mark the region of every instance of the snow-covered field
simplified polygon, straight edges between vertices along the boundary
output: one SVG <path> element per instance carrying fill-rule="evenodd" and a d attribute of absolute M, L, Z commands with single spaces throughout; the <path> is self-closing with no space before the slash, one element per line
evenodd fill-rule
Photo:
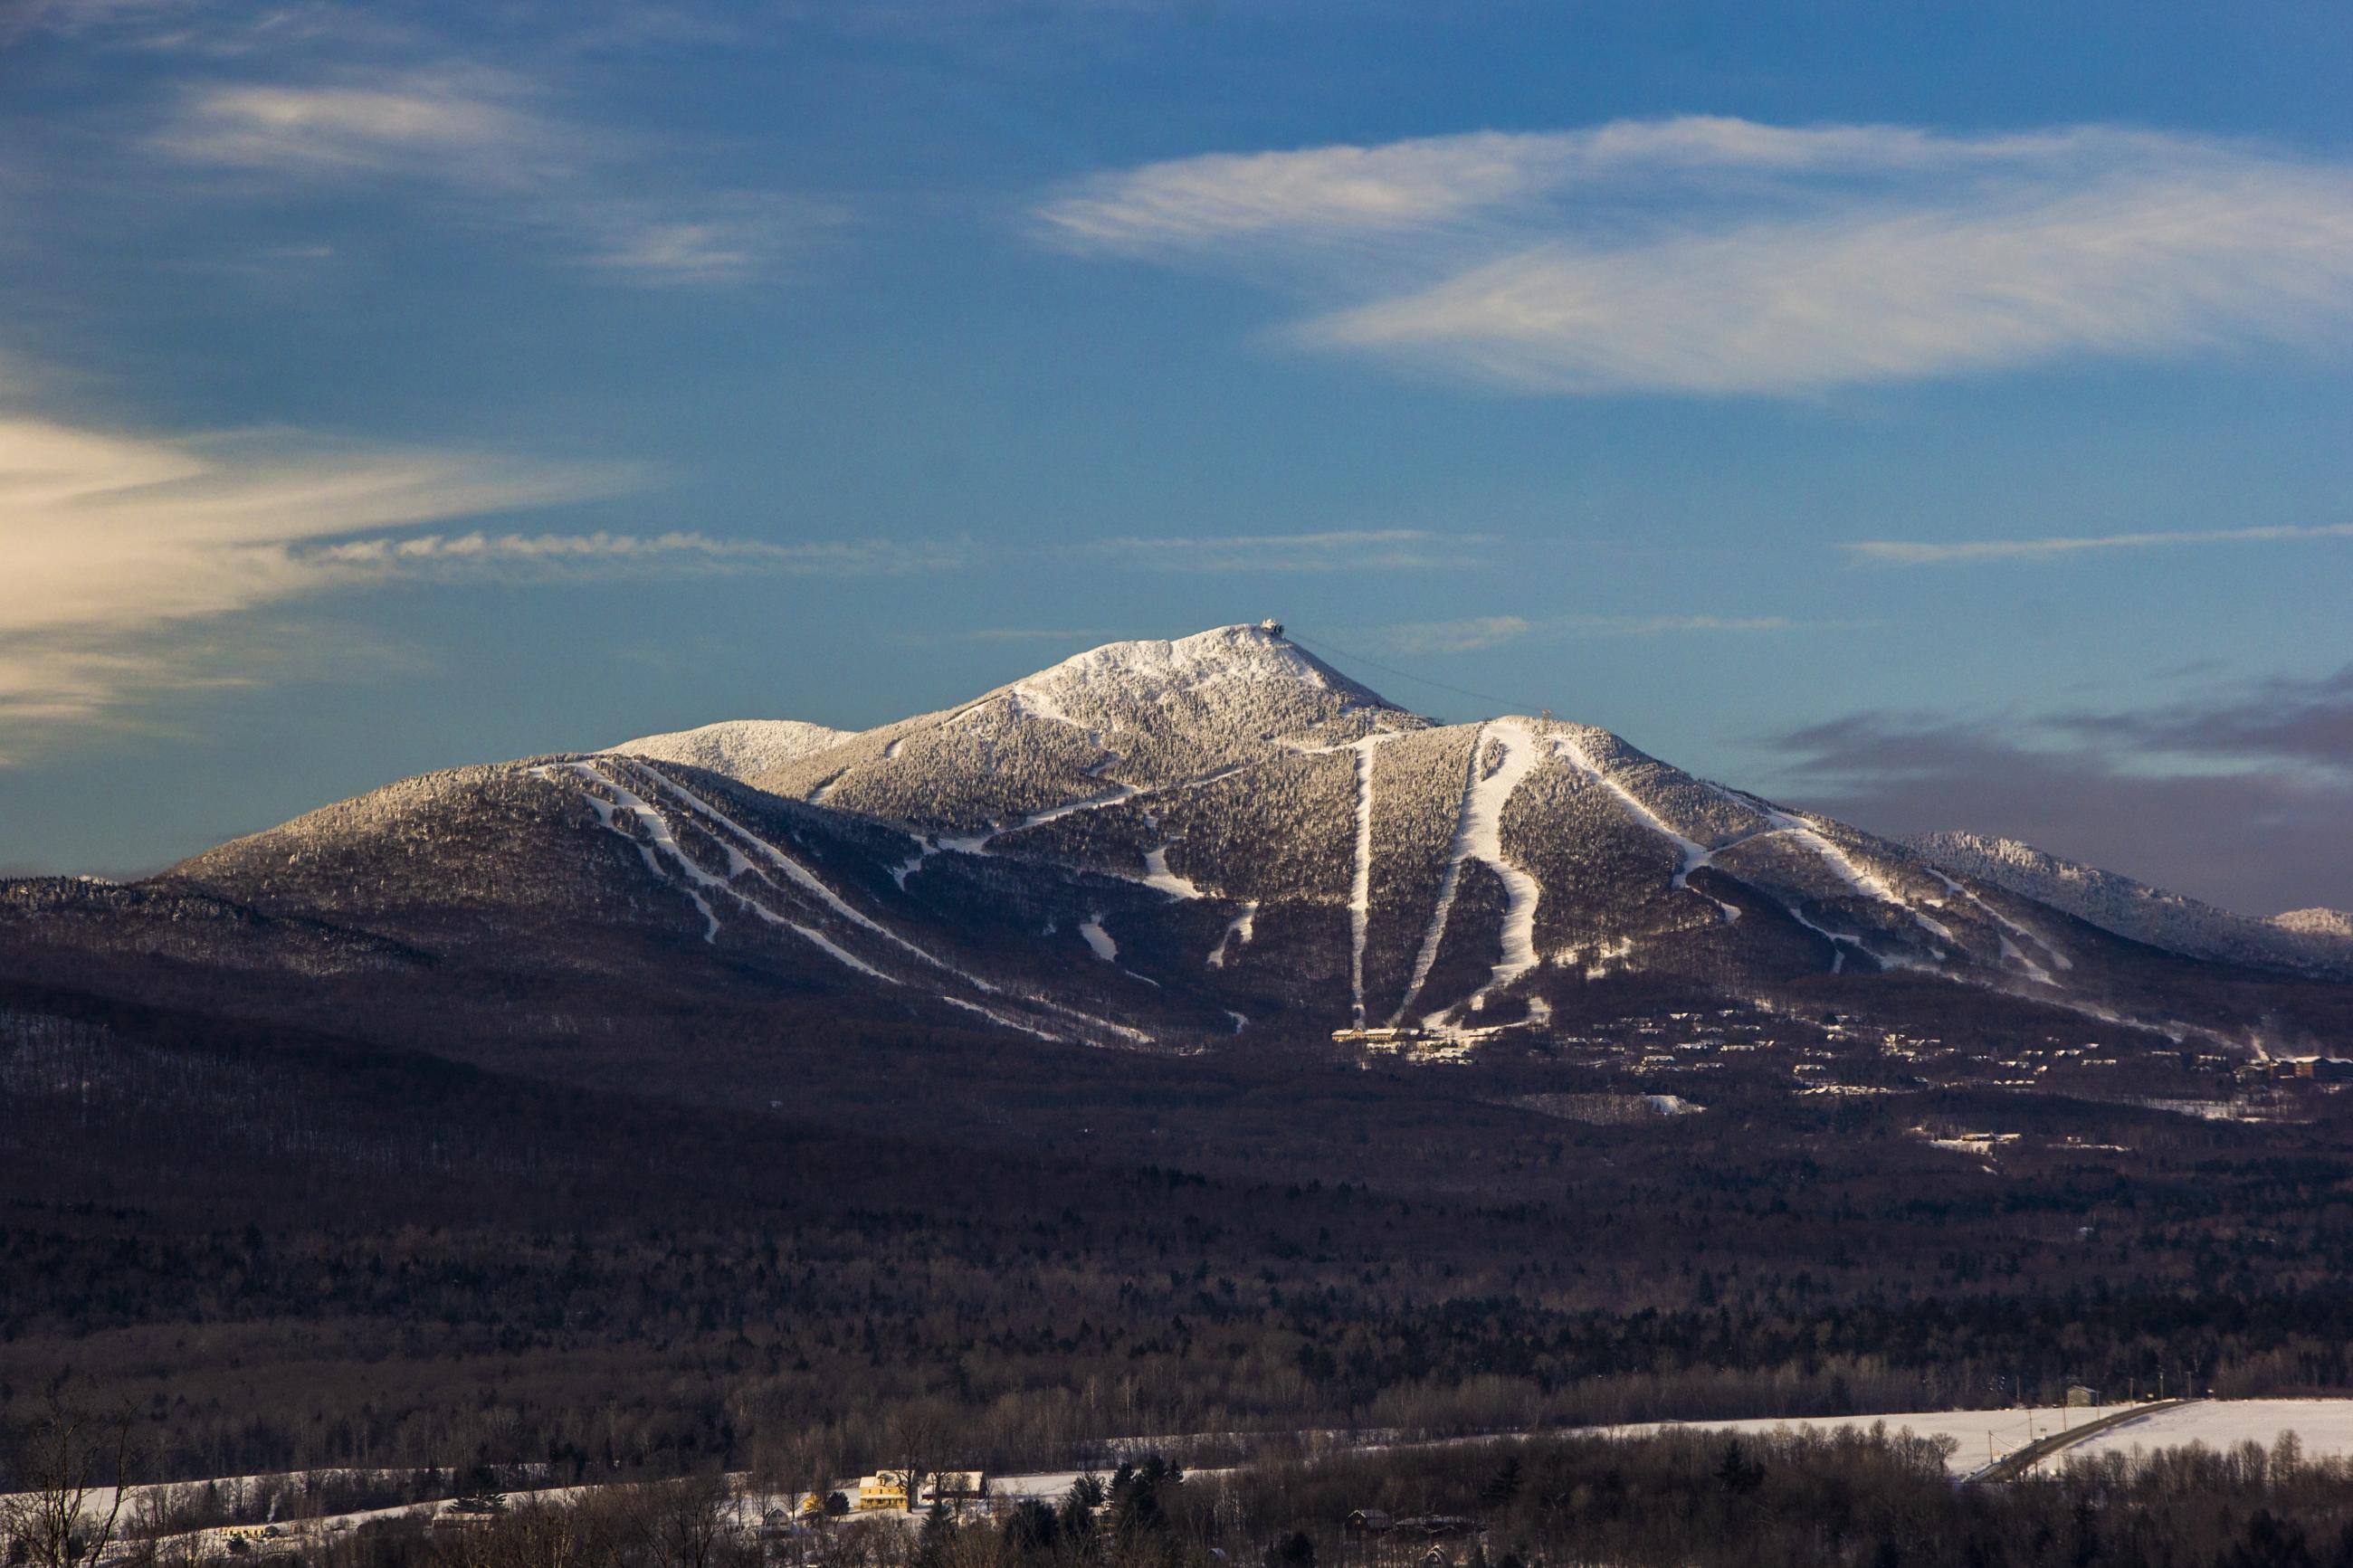
<path fill-rule="evenodd" d="M 1810 1418 L 1640 1424 L 1603 1429 L 1612 1435 L 1631 1436 L 1674 1430 L 1697 1430 L 1765 1434 L 1778 1431 L 1866 1431 L 1883 1422 L 1891 1434 L 1905 1430 L 1922 1437 L 1951 1436 L 1957 1445 L 1947 1463 L 1956 1476 L 1975 1472 L 1994 1460 L 2048 1435 L 2129 1409 L 2125 1405 L 2071 1409 L 2044 1407 L 1910 1413 Z"/>
<path fill-rule="evenodd" d="M 2306 1458 L 2353 1457 L 2353 1399 L 2204 1401 L 2138 1415 L 2063 1450 L 2067 1454 L 2093 1455 L 2200 1445 L 2221 1449 L 2252 1440 L 2269 1448 L 2284 1432 L 2296 1432 Z M 1891 1433 L 1905 1429 L 1921 1436 L 1951 1436 L 1958 1445 L 1947 1461 L 1954 1474 L 1969 1474 L 2034 1440 L 2133 1409 L 2128 1405 L 2070 1409 L 2049 1407 L 1892 1414 L 1811 1419 L 1645 1424 L 1607 1429 L 1620 1436 L 1681 1429 L 1766 1433 L 1777 1430 L 1866 1430 L 1883 1422 Z"/>
<path fill-rule="evenodd" d="M 1957 1477 L 1973 1473 L 2032 1442 L 2118 1415 L 2129 1418 L 2060 1451 L 2060 1456 L 2094 1456 L 2190 1446 L 2224 1449 L 2252 1441 L 2270 1449 L 2285 1433 L 2295 1433 L 2306 1458 L 2353 1458 L 2353 1399 L 2205 1401 L 2137 1414 L 2129 1405 L 1900 1413 L 1815 1418 L 1638 1424 L 1588 1429 L 1591 1435 L 1634 1436 L 1673 1431 L 1758 1435 L 1782 1431 L 1868 1431 L 1883 1424 L 1888 1432 L 1955 1440 L 1947 1468 Z M 989 1477 L 989 1495 L 1001 1501 L 1061 1499 L 1082 1472 L 1064 1470 Z M 407 1513 L 439 1514 L 448 1505 L 430 1503 L 375 1509 L 321 1519 L 283 1521 L 289 1536 L 314 1536 Z M 748 1491 L 749 1477 L 730 1477 L 741 1492 L 738 1507 L 748 1524 L 774 1507 L 795 1508 L 799 1499 Z M 564 1504 L 576 1500 L 592 1489 L 575 1486 L 510 1492 L 510 1503 Z M 254 1535 L 258 1525 L 195 1531 L 209 1545 L 224 1545 L 230 1535 Z M 1333 1448 L 1397 1447 L 1394 1436 L 1382 1440 L 1365 1434 L 1353 1443 L 1335 1433 Z M 920 1515 L 867 1514 L 858 1517 L 911 1522 Z M 1488 1442 L 1509 1436 L 1500 1434 L 1446 1442 Z M 1228 1472 L 1215 1468 L 1192 1472 L 1204 1480 Z M 101 1513 L 111 1493 L 90 1500 Z M 226 1485 L 280 1478 L 238 1478 Z M 162 1488 L 138 1488 L 133 1494 L 158 1492 Z"/>
<path fill-rule="evenodd" d="M 2120 1425 L 2086 1440 L 2071 1453 L 2100 1454 L 2200 1443 L 2211 1448 L 2225 1448 L 2252 1440 L 2269 1448 L 2284 1432 L 2297 1433 L 2306 1458 L 2353 1457 L 2353 1399 L 2211 1401 L 2179 1407 Z"/>

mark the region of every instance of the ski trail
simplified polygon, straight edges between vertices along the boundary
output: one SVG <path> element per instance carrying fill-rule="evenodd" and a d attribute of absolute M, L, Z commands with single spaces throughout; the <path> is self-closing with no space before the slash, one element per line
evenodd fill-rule
<path fill-rule="evenodd" d="M 612 804 L 587 791 L 582 792 L 604 826 L 636 844 L 650 869 L 662 876 L 656 847 L 674 857 L 692 884 L 683 889 L 707 917 L 706 941 L 715 941 L 720 921 L 700 889 L 710 889 L 723 892 L 767 923 L 789 930 L 850 968 L 894 985 L 905 983 L 857 957 L 820 932 L 772 910 L 688 858 L 659 806 L 589 763 L 563 764 L 585 781 L 602 785 L 617 798 Z M 984 994 L 1017 995 L 1021 1002 L 1137 1044 L 1152 1045 L 1153 1036 L 1037 994 L 1004 993 L 1003 988 L 951 964 L 849 905 L 799 863 L 664 774 L 624 759 L 617 765 L 636 770 L 640 782 L 675 796 L 687 807 L 738 836 L 773 863 L 788 879 L 846 920 L 902 948 L 951 977 Z M 995 1009 L 943 993 L 931 993 L 938 1000 L 983 1016 L 1006 1027 L 1059 1042 L 1062 1037 L 1023 1023 Z M 744 869 L 781 892 L 774 879 L 714 834 L 712 838 L 729 857 L 731 875 Z M 622 805 L 630 808 L 646 830 L 646 839 L 628 834 L 611 819 Z M 532 769 L 533 776 L 553 781 L 552 769 Z"/>
<path fill-rule="evenodd" d="M 1783 809 L 1759 798 L 1711 784 L 1705 786 L 1722 797 L 1765 817 L 1772 826 L 1772 832 L 1786 834 L 1810 847 L 1831 873 L 1862 897 L 1903 910 L 1921 929 L 1948 943 L 1958 941 L 1952 931 L 1912 904 L 1892 883 L 1853 859 L 1845 849 L 1828 837 L 1812 819 Z M 1769 837 L 1769 833 L 1757 833 L 1748 838 Z M 1945 956 L 1939 950 L 1935 955 L 1940 960 Z"/>
<path fill-rule="evenodd" d="M 1502 815 L 1514 791 L 1541 758 L 1535 738 L 1523 724 L 1501 720 L 1486 727 L 1504 743 L 1504 753 L 1494 773 L 1472 789 L 1474 812 L 1465 822 L 1473 831 L 1472 852 L 1495 871 L 1506 888 L 1507 902 L 1501 931 L 1501 952 L 1486 984 L 1467 999 L 1468 1011 L 1481 1012 L 1491 994 L 1508 985 L 1536 966 L 1533 927 L 1541 896 L 1541 886 L 1530 873 L 1505 859 L 1501 837 Z"/>
<path fill-rule="evenodd" d="M 1501 816 L 1512 794 L 1540 758 L 1534 736 L 1517 721 L 1495 721 L 1482 727 L 1474 742 L 1452 847 L 1433 912 L 1405 994 L 1389 1022 L 1395 1026 L 1419 997 L 1440 951 L 1465 861 L 1477 858 L 1493 869 L 1505 884 L 1507 901 L 1501 935 L 1501 955 L 1485 984 L 1465 1000 L 1472 1011 L 1482 1009 L 1490 994 L 1532 969 L 1536 962 L 1533 940 L 1534 920 L 1541 889 L 1534 877 L 1504 859 L 1501 843 Z M 1478 771 L 1490 738 L 1501 744 L 1504 752 L 1493 773 L 1480 777 Z"/>
<path fill-rule="evenodd" d="M 644 840 L 623 832 L 638 845 L 649 866 L 659 871 L 652 849 L 659 847 L 675 859 L 694 886 L 686 889 L 706 919 L 705 942 L 714 942 L 721 925 L 717 914 L 699 889 L 707 888 L 727 894 L 762 921 L 794 932 L 844 965 L 895 986 L 902 982 L 851 953 L 818 931 L 782 915 L 748 898 L 733 886 L 733 877 L 745 869 L 756 871 L 732 846 L 721 845 L 729 857 L 730 877 L 723 879 L 707 871 L 687 857 L 661 808 L 591 763 L 576 763 L 568 765 L 584 778 L 597 782 L 615 795 L 616 804 L 608 805 L 593 794 L 584 793 L 604 826 L 618 834 L 624 831 L 612 820 L 615 811 L 627 806 L 647 833 Z M 629 769 L 633 764 L 617 761 L 616 769 Z"/>
<path fill-rule="evenodd" d="M 1257 900 L 1246 902 L 1229 923 L 1217 944 L 1206 960 L 1207 968 L 1220 969 L 1225 966 L 1229 943 L 1238 940 L 1240 945 L 1247 945 L 1254 939 L 1254 920 L 1259 908 Z"/>
<path fill-rule="evenodd" d="M 1197 900 L 1205 897 L 1204 891 L 1188 879 L 1173 873 L 1167 866 L 1167 848 L 1164 846 L 1146 852 L 1145 858 L 1145 874 L 1142 879 L 1143 884 L 1178 900 Z"/>
<path fill-rule="evenodd" d="M 920 869 L 928 858 L 939 852 L 939 846 L 936 840 L 918 836 L 916 852 L 906 860 L 891 868 L 890 873 L 896 887 L 903 893 L 909 878 Z"/>
<path fill-rule="evenodd" d="M 570 764 L 586 777 L 598 781 L 616 795 L 619 805 L 628 806 L 646 827 L 649 838 L 676 858 L 693 882 L 725 893 L 766 923 L 790 931 L 845 965 L 866 975 L 897 986 L 902 981 L 851 953 L 817 930 L 770 910 L 735 889 L 733 879 L 745 870 L 760 875 L 732 845 L 719 845 L 729 858 L 729 875 L 725 879 L 714 876 L 690 859 L 678 842 L 666 815 L 654 804 L 607 773 L 585 763 Z M 709 921 L 705 942 L 715 941 L 720 921 L 703 898 L 689 889 Z M 618 759 L 611 765 L 627 771 L 635 765 Z M 601 814 L 607 826 L 612 826 L 609 808 Z M 744 830 L 728 822 L 728 826 L 740 834 Z M 596 796 L 586 796 L 595 805 Z"/>
<path fill-rule="evenodd" d="M 1925 868 L 1948 889 L 1948 892 L 1968 900 L 2001 928 L 2000 938 L 2003 957 L 2015 958 L 2037 983 L 2057 986 L 2060 983 L 2044 968 L 2011 941 L 2012 934 L 2035 943 L 2059 969 L 2072 968 L 2072 961 L 2044 937 L 2006 915 L 1938 868 L 1929 865 Z"/>
<path fill-rule="evenodd" d="M 721 921 L 695 883 L 723 886 L 684 856 L 666 824 L 627 790 L 614 788 L 618 800 L 612 803 L 589 791 L 581 792 L 603 827 L 626 839 L 638 849 L 649 871 L 665 883 L 673 880 L 654 852 L 657 845 L 666 849 L 679 860 L 690 878 L 689 884 L 681 889 L 706 920 L 705 942 L 715 942 Z M 642 838 L 615 822 L 616 811 L 628 805 L 647 826 L 648 837 Z M 586 779 L 601 784 L 607 783 L 590 763 L 574 763 L 565 765 Z M 553 769 L 541 767 L 531 770 L 532 775 L 553 783 Z"/>
<path fill-rule="evenodd" d="M 1831 942 L 1833 956 L 1830 973 L 1838 973 L 1843 970 L 1847 948 L 1851 946 L 1859 952 L 1868 952 L 1858 938 L 1833 931 L 1818 924 L 1804 914 L 1791 901 L 1777 900 L 1794 921 L 1806 929 Z"/>
<path fill-rule="evenodd" d="M 912 876 L 930 857 L 944 851 L 977 856 L 995 855 L 994 844 L 998 839 L 1082 812 L 1102 809 L 1138 798 L 1166 794 L 1218 782 L 1243 770 L 1250 764 L 1236 763 L 1196 777 L 1148 788 L 1123 784 L 1105 793 L 1058 805 L 1029 815 L 1009 825 L 990 826 L 976 833 L 956 836 L 936 835 L 924 839 L 917 854 L 899 869 Z M 1089 867 L 1099 874 L 1152 885 L 1147 856 L 1147 876 L 1138 877 Z M 1197 889 L 1195 892 L 1186 897 L 1206 896 Z M 894 872 L 903 889 L 904 879 Z"/>
<path fill-rule="evenodd" d="M 1579 739 L 1570 734 L 1555 734 L 1550 739 L 1556 753 L 1611 794 L 1632 820 L 1672 843 L 1679 853 L 1679 863 L 1670 880 L 1671 888 L 1686 889 L 1707 899 L 1722 911 L 1725 924 L 1736 923 L 1741 917 L 1741 909 L 1689 883 L 1692 873 L 1711 864 L 1716 850 L 1695 841 L 1675 830 L 1626 786 L 1594 762 Z"/>
<path fill-rule="evenodd" d="M 1105 749 L 1102 731 L 1070 716 L 1051 695 L 1026 682 L 1013 685 L 1002 695 L 1018 712 L 1024 711 L 1038 718 L 1062 724 L 1078 731 L 1088 737 L 1089 742 L 1099 750 Z"/>
<path fill-rule="evenodd" d="M 1030 1035 L 1039 1039 L 1057 1044 L 1068 1043 L 1063 1037 L 1011 1018 L 992 1009 L 966 1000 L 943 994 L 939 999 L 955 1006 L 981 1015 L 1002 1026 Z"/>
<path fill-rule="evenodd" d="M 1366 1022 L 1364 962 L 1369 921 L 1372 844 L 1374 754 L 1379 744 L 1390 738 L 1387 732 L 1367 735 L 1345 748 L 1354 752 L 1356 790 L 1355 856 L 1348 910 L 1350 925 L 1352 1014 L 1355 1026 L 1362 1028 Z"/>
<path fill-rule="evenodd" d="M 893 944 L 920 960 L 989 994 L 997 987 L 952 964 L 855 908 L 796 859 L 718 809 L 713 805 L 666 775 L 637 764 L 627 764 L 645 774 L 641 781 L 673 795 L 690 809 L 749 844 L 800 889 L 817 899 L 837 916 Z M 729 845 L 723 844 L 731 858 L 731 875 L 745 869 L 774 886 L 774 880 Z"/>

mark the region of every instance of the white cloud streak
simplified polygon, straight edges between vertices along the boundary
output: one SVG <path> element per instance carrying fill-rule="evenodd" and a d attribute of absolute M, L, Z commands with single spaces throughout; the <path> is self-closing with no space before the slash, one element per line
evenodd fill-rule
<path fill-rule="evenodd" d="M 1368 637 L 1391 652 L 1419 654 L 1463 653 L 1521 643 L 1559 641 L 1580 637 L 1651 637 L 1669 636 L 1793 632 L 1839 629 L 1841 624 L 1802 622 L 1781 616 L 1738 617 L 1706 615 L 1668 615 L 1643 616 L 1581 615 L 1532 619 L 1511 616 L 1389 625 L 1375 629 Z"/>
<path fill-rule="evenodd" d="M 506 184 L 565 161 L 565 139 L 555 125 L 522 105 L 514 84 L 487 72 L 416 74 L 369 86 L 217 85 L 192 92 L 157 141 L 162 150 L 186 161 L 281 173 L 322 175 L 362 172 L 439 178 L 462 183 Z"/>
<path fill-rule="evenodd" d="M 674 169 L 657 168 L 651 153 L 622 135 L 555 114 L 534 89 L 509 74 L 456 66 L 323 82 L 216 82 L 189 89 L 151 143 L 167 158 L 241 176 L 255 194 L 272 195 L 367 181 L 396 183 L 461 198 L 470 216 L 547 235 L 596 275 L 648 287 L 731 284 L 772 274 L 842 216 L 825 204 L 772 192 L 698 191 Z"/>
<path fill-rule="evenodd" d="M 1096 542 L 1089 547 L 1095 554 L 1142 563 L 1157 570 L 1190 573 L 1273 572 L 1307 573 L 1435 569 L 1471 563 L 1471 551 L 1491 542 L 1484 535 L 1444 534 L 1424 530 L 1397 529 L 1325 531 L 1282 535 L 1115 537 Z"/>
<path fill-rule="evenodd" d="M 1809 394 L 1849 384 L 1992 372 L 2082 354 L 2158 357 L 2255 343 L 2340 343 L 2353 326 L 2353 170 L 2242 144 L 2094 126 L 1968 139 L 1893 126 L 1771 127 L 1731 120 L 1680 119 L 1536 135 L 1477 134 L 1388 144 L 1183 160 L 1098 178 L 1043 205 L 1037 216 L 1051 241 L 1082 250 L 1276 272 L 1306 301 L 1310 313 L 1285 333 L 1297 345 L 1394 358 L 1517 388 L 1555 393 Z"/>
<path fill-rule="evenodd" d="M 2229 530 L 2139 532 L 2105 535 L 1942 542 L 1887 540 L 1852 542 L 1845 548 L 1859 561 L 1894 565 L 1964 564 L 1998 561 L 2048 561 L 2089 553 L 2217 544 L 2353 538 L 2353 524 L 2260 526 Z"/>

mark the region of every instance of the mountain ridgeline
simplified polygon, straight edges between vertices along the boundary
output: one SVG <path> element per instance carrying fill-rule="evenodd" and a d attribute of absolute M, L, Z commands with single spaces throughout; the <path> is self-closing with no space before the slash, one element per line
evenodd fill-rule
<path fill-rule="evenodd" d="M 1976 1002 L 2051 1010 L 2258 1053 L 2279 1017 L 2265 963 L 2337 982 L 2353 973 L 2353 943 L 2321 927 L 2277 933 L 2287 946 L 2192 941 L 2212 922 L 2103 920 L 2105 904 L 1959 837 L 1899 844 L 1681 772 L 1603 730 L 1542 716 L 1442 726 L 1397 707 L 1261 625 L 1097 648 L 952 709 L 854 733 L 786 721 L 741 721 L 586 752 L 453 770 L 405 781 L 216 848 L 133 888 L 52 880 L 13 884 L 0 899 L 0 946 L 19 973 L 270 973 L 401 985 L 465 976 L 554 1010 L 581 986 L 655 998 L 789 997 L 845 1018 L 898 1021 L 1093 1046 L 1188 1051 L 1389 1027 L 1441 1041 L 1545 1031 L 1628 976 L 1694 1006 L 1837 983 L 1838 1006 L 1868 1017 L 1880 994 L 1916 1009 L 1922 983 L 1964 990 Z"/>

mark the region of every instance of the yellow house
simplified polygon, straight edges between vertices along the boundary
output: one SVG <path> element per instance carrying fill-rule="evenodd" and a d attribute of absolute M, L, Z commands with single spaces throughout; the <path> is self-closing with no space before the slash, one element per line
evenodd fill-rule
<path fill-rule="evenodd" d="M 854 1510 L 862 1511 L 906 1509 L 908 1498 L 908 1476 L 905 1470 L 884 1469 L 860 1478 L 851 1502 Z"/>

